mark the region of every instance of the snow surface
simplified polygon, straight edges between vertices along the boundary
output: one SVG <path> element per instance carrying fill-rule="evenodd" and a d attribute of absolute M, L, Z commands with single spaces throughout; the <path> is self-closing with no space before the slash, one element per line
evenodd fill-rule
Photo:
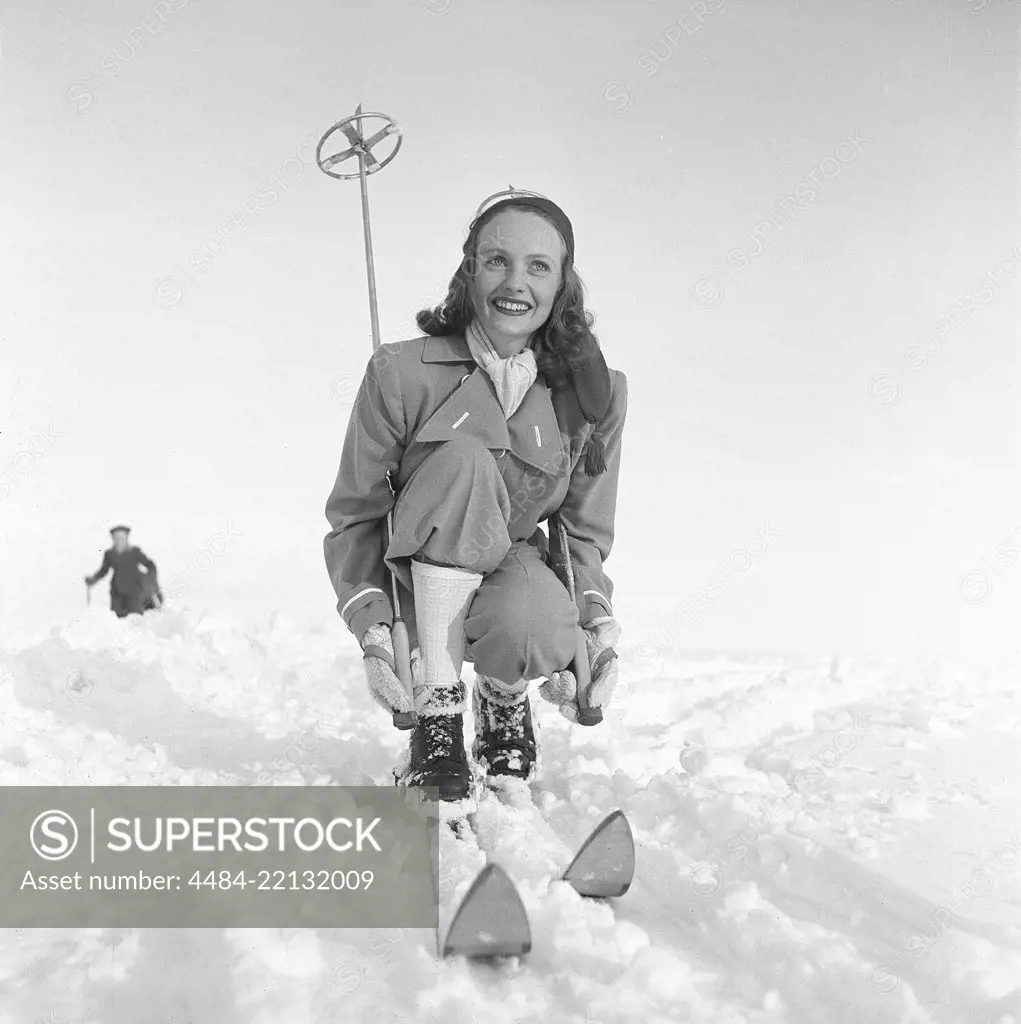
<path fill-rule="evenodd" d="M 1019 680 L 991 670 L 689 653 L 622 650 L 622 692 L 599 729 L 573 728 L 536 697 L 542 760 L 533 798 L 523 784 L 483 803 L 468 843 L 444 836 L 441 852 L 441 929 L 486 859 L 498 861 L 518 884 L 534 929 L 531 955 L 496 967 L 435 958 L 436 934 L 405 930 L 18 930 L 0 936 L 0 1024 L 160 1022 L 441 1022 L 445 1024 L 836 1022 L 1021 1024 L 1021 799 L 1015 786 L 1021 707 Z M 228 619 L 170 609 L 121 621 L 99 608 L 47 636 L 6 635 L 0 655 L 0 785 L 390 784 L 389 770 L 406 742 L 365 694 L 357 648 L 339 626 L 301 634 L 280 616 L 257 630 Z M 585 901 L 558 877 L 592 826 L 617 807 L 629 815 L 637 845 L 637 877 L 628 895 L 611 902 Z"/>

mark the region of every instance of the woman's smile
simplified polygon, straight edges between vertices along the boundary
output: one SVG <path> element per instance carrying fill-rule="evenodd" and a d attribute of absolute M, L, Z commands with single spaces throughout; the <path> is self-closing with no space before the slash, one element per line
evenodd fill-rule
<path fill-rule="evenodd" d="M 524 315 L 530 312 L 532 308 L 530 303 L 520 300 L 516 300 L 503 297 L 497 297 L 491 300 L 491 302 L 498 312 L 504 315 L 515 316 L 515 317 Z"/>

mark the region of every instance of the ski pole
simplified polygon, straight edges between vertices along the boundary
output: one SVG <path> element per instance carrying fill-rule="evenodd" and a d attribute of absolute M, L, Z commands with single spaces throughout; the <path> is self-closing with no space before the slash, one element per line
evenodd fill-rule
<path fill-rule="evenodd" d="M 584 631 L 579 625 L 574 666 L 577 683 L 577 696 L 579 707 L 579 724 L 586 726 L 593 726 L 601 723 L 603 718 L 602 709 L 598 707 L 592 707 L 589 703 L 589 693 L 591 686 L 591 676 L 589 664 L 587 643 Z"/>
<path fill-rule="evenodd" d="M 573 661 L 579 709 L 578 723 L 584 726 L 594 726 L 600 724 L 603 719 L 602 708 L 590 706 L 589 700 L 592 678 L 589 662 L 587 639 L 584 629 L 579 625 L 577 631 L 575 656 Z M 556 522 L 562 552 L 569 591 L 573 602 L 577 603 L 576 586 L 569 546 L 569 540 L 566 529 L 558 514 Z M 600 659 L 599 668 L 604 663 Z"/>
<path fill-rule="evenodd" d="M 403 141 L 401 130 L 387 115 L 376 113 L 363 113 L 360 103 L 354 115 L 335 124 L 320 139 L 316 155 L 318 166 L 329 176 L 344 180 L 359 177 L 373 351 L 379 348 L 380 340 L 367 186 L 367 175 L 381 169 L 395 157 Z M 408 630 L 401 613 L 399 586 L 396 574 L 390 570 L 393 616 L 391 634 L 394 650 L 395 671 L 409 700 L 412 711 L 393 713 L 393 723 L 397 729 L 410 730 L 417 724 L 417 715 L 414 710 L 414 695 Z M 339 130 L 351 145 L 348 149 L 327 158 L 322 157 L 323 146 L 332 135 Z M 396 146 L 386 159 L 379 162 L 371 152 L 373 146 L 389 136 L 397 136 Z M 335 172 L 330 168 L 355 155 L 358 161 L 358 175 Z M 383 120 L 385 126 L 369 138 L 364 138 L 363 121 L 369 119 Z M 387 514 L 384 551 L 393 535 L 393 505 Z M 396 501 L 396 490 L 388 472 L 387 483 Z"/>

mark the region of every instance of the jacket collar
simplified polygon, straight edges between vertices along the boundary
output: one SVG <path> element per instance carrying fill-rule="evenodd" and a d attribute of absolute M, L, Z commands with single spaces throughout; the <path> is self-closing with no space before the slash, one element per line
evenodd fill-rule
<path fill-rule="evenodd" d="M 466 338 L 461 334 L 448 336 L 428 336 L 423 347 L 422 362 L 427 363 L 474 363 Z"/>

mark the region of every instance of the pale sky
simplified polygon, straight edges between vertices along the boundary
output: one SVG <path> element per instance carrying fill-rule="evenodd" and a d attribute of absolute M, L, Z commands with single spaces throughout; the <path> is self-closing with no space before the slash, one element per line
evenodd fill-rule
<path fill-rule="evenodd" d="M 1016 9 L 1006 0 L 867 0 L 814 4 L 766 0 L 627 3 L 442 0 L 341 4 L 224 0 L 59 4 L 7 2 L 0 27 L 0 543 L 0 619 L 7 627 L 59 627 L 84 608 L 82 575 L 97 569 L 112 523 L 126 521 L 166 582 L 187 579 L 186 604 L 264 619 L 274 608 L 305 624 L 337 614 L 322 555 L 326 500 L 334 480 L 351 401 L 371 349 L 357 182 L 331 181 L 314 166 L 314 147 L 325 128 L 363 106 L 393 116 L 405 137 L 395 161 L 369 180 L 383 340 L 413 337 L 412 313 L 438 300 L 455 267 L 469 218 L 482 198 L 511 184 L 551 195 L 573 218 L 579 268 L 608 362 L 628 375 L 630 397 L 615 549 L 608 564 L 625 639 L 696 648 L 854 654 L 1016 654 L 1021 608 L 1021 505 L 1018 490 L 1019 215 Z M 663 627 L 728 559 L 710 601 Z"/>

